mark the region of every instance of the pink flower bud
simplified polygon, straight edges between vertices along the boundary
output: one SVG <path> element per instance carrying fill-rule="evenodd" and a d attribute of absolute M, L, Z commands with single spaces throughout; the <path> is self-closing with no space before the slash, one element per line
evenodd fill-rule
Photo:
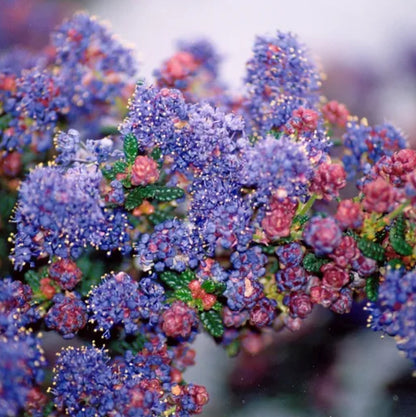
<path fill-rule="evenodd" d="M 137 156 L 135 160 L 134 164 L 132 168 L 131 183 L 134 185 L 146 185 L 151 184 L 155 182 L 159 179 L 159 173 L 157 163 L 151 158 L 147 156 Z"/>

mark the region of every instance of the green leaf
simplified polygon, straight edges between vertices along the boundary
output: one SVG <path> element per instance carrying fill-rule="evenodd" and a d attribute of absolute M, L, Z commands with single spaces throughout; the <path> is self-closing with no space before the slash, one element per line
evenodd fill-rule
<path fill-rule="evenodd" d="M 125 207 L 127 210 L 131 210 L 137 207 L 138 206 L 140 206 L 143 201 L 142 188 L 134 188 L 127 196 L 125 202 Z"/>
<path fill-rule="evenodd" d="M 133 189 L 128 195 L 126 199 L 125 206 L 127 210 L 131 210 L 141 204 L 144 199 L 149 199 L 151 198 L 160 201 L 168 202 L 181 197 L 184 195 L 184 191 L 180 188 L 176 187 L 167 187 L 154 185 L 150 185 L 145 187 L 138 187 Z"/>
<path fill-rule="evenodd" d="M 403 215 L 399 215 L 392 226 L 389 233 L 389 240 L 393 249 L 394 249 L 397 254 L 404 256 L 408 256 L 412 255 L 413 251 L 412 246 L 407 243 L 405 239 L 405 233 L 406 227 L 405 220 Z"/>
<path fill-rule="evenodd" d="M 40 291 L 40 278 L 38 274 L 34 271 L 32 270 L 28 270 L 24 275 L 25 280 L 27 283 L 31 288 L 34 293 Z"/>
<path fill-rule="evenodd" d="M 161 152 L 160 148 L 157 147 L 153 149 L 150 155 L 153 160 L 158 163 L 158 167 L 161 168 L 163 164 L 162 152 Z"/>
<path fill-rule="evenodd" d="M 5 114 L 1 116 L 0 117 L 0 130 L 6 129 L 7 128 L 9 124 L 12 119 L 12 116 L 9 114 Z"/>
<path fill-rule="evenodd" d="M 173 289 L 177 289 L 183 287 L 184 285 L 183 281 L 180 275 L 172 271 L 165 271 L 160 274 L 159 278 L 167 285 Z"/>
<path fill-rule="evenodd" d="M 178 187 L 168 187 L 153 185 L 145 187 L 146 191 L 148 194 L 148 198 L 154 198 L 155 200 L 167 202 L 183 197 L 185 195 L 184 190 Z"/>
<path fill-rule="evenodd" d="M 196 279 L 196 276 L 194 272 L 188 269 L 181 273 L 181 279 L 187 284 Z"/>
<path fill-rule="evenodd" d="M 110 181 L 111 181 L 115 179 L 115 174 L 113 170 L 111 169 L 104 169 L 103 167 L 102 171 L 103 177 Z"/>
<path fill-rule="evenodd" d="M 54 409 L 54 403 L 53 401 L 49 401 L 45 406 L 43 410 L 43 416 L 46 417 L 50 417 L 50 414 L 51 416 Z"/>
<path fill-rule="evenodd" d="M 366 291 L 367 297 L 369 300 L 373 302 L 377 301 L 378 297 L 379 279 L 377 275 L 375 275 L 368 278 L 367 277 L 366 284 Z"/>
<path fill-rule="evenodd" d="M 237 339 L 233 341 L 228 345 L 225 347 L 226 351 L 229 357 L 234 357 L 239 353 L 240 349 L 240 341 Z"/>
<path fill-rule="evenodd" d="M 383 247 L 381 245 L 366 238 L 360 238 L 358 241 L 358 247 L 363 254 L 365 256 L 380 262 L 384 261 L 385 257 L 385 251 Z"/>
<path fill-rule="evenodd" d="M 391 259 L 388 263 L 388 264 L 392 269 L 405 268 L 405 266 L 403 262 L 399 259 L 395 258 L 396 259 Z"/>
<path fill-rule="evenodd" d="M 110 348 L 116 353 L 123 355 L 129 349 L 132 353 L 136 354 L 142 350 L 146 341 L 145 336 L 139 333 L 137 336 L 127 336 L 126 340 L 122 339 L 113 340 L 110 344 Z"/>
<path fill-rule="evenodd" d="M 85 255 L 77 259 L 76 263 L 78 267 L 82 273 L 82 279 L 79 285 L 78 291 L 82 296 L 86 296 L 94 285 L 96 285 L 101 281 L 101 277 L 105 274 L 105 263 L 97 259 L 90 259 L 89 255 Z"/>
<path fill-rule="evenodd" d="M 221 337 L 224 332 L 224 328 L 221 316 L 218 312 L 213 310 L 205 311 L 200 313 L 200 318 L 205 328 L 212 336 L 217 337 Z"/>
<path fill-rule="evenodd" d="M 165 211 L 156 211 L 148 216 L 148 218 L 151 223 L 155 225 L 159 224 L 169 219 L 174 217 L 172 214 L 172 213 Z"/>
<path fill-rule="evenodd" d="M 192 294 L 190 289 L 187 287 L 181 287 L 177 289 L 176 289 L 172 295 L 172 297 L 178 300 L 185 302 L 189 302 L 193 300 Z"/>
<path fill-rule="evenodd" d="M 273 255 L 275 252 L 276 248 L 275 246 L 271 246 L 261 245 L 262 252 L 268 255 Z"/>
<path fill-rule="evenodd" d="M 113 164 L 112 171 L 115 173 L 113 174 L 125 173 L 127 166 L 127 165 L 125 162 L 121 161 L 117 161 Z"/>
<path fill-rule="evenodd" d="M 303 265 L 306 271 L 313 273 L 319 273 L 323 265 L 329 262 L 329 259 L 319 258 L 314 254 L 312 253 L 307 253 L 303 259 Z"/>
<path fill-rule="evenodd" d="M 212 310 L 214 310 L 218 312 L 221 312 L 223 308 L 223 306 L 220 302 L 216 301 L 212 307 Z"/>
<path fill-rule="evenodd" d="M 309 219 L 309 216 L 307 215 L 296 215 L 293 219 L 293 224 L 299 225 L 301 226 L 305 224 Z"/>
<path fill-rule="evenodd" d="M 214 282 L 210 280 L 207 280 L 202 283 L 201 288 L 207 292 L 208 293 L 214 293 L 216 288 L 215 282 Z"/>
<path fill-rule="evenodd" d="M 136 137 L 132 134 L 129 134 L 124 137 L 124 143 L 123 148 L 125 157 L 128 164 L 129 165 L 133 165 L 136 158 L 138 154 L 138 145 Z"/>

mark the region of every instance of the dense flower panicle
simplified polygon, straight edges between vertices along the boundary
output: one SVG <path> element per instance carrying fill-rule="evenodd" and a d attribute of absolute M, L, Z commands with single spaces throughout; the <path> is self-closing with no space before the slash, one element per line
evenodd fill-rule
<path fill-rule="evenodd" d="M 32 292 L 31 288 L 20 281 L 15 281 L 9 278 L 0 280 L 0 335 L 6 335 L 7 337 L 11 337 L 18 333 L 19 329 L 35 321 L 39 318 L 39 311 L 32 304 Z"/>
<path fill-rule="evenodd" d="M 306 243 L 313 248 L 317 255 L 330 254 L 339 244 L 342 237 L 342 232 L 334 218 L 330 217 L 325 218 L 313 217 L 307 224 L 303 232 L 303 237 Z"/>
<path fill-rule="evenodd" d="M 178 49 L 182 51 L 186 52 L 192 55 L 197 63 L 207 71 L 214 77 L 217 77 L 219 65 L 221 61 L 221 57 L 215 49 L 213 44 L 207 39 L 199 39 L 194 41 L 189 41 L 183 40 L 178 42 Z"/>
<path fill-rule="evenodd" d="M 402 269 L 388 269 L 385 278 L 384 282 L 380 285 L 378 303 L 371 305 L 369 309 L 371 315 L 369 319 L 370 324 L 373 330 L 381 331 L 391 336 L 395 337 L 398 349 L 404 352 L 404 354 L 416 364 L 416 328 L 414 320 L 416 309 L 416 300 L 414 291 L 416 284 L 416 275 L 414 271 L 407 272 Z"/>
<path fill-rule="evenodd" d="M 363 214 L 361 206 L 358 202 L 354 202 L 353 200 L 348 199 L 340 202 L 338 206 L 335 218 L 342 229 L 353 228 L 359 228 L 363 221 Z"/>
<path fill-rule="evenodd" d="M 262 135 L 273 127 L 268 120 L 276 118 L 274 114 L 279 112 L 281 105 L 276 103 L 288 101 L 297 103 L 291 106 L 289 113 L 302 106 L 307 107 L 313 107 L 317 102 L 318 98 L 317 91 L 320 86 L 320 77 L 314 64 L 309 58 L 305 47 L 299 43 L 296 37 L 290 33 L 277 32 L 275 37 L 257 37 L 253 50 L 253 56 L 247 63 L 247 72 L 245 80 L 247 87 L 247 106 L 249 115 L 253 121 L 254 129 L 259 131 Z M 264 120 L 268 126 L 264 129 Z M 273 109 L 274 104 L 278 112 Z M 286 119 L 283 124 L 289 119 Z"/>
<path fill-rule="evenodd" d="M 120 130 L 123 135 L 131 133 L 135 135 L 141 149 L 148 150 L 158 147 L 164 152 L 175 144 L 178 134 L 175 125 L 187 119 L 187 108 L 183 96 L 178 90 L 160 89 L 154 87 L 137 84 L 135 92 L 129 103 L 129 112 L 127 117 L 120 126 Z"/>
<path fill-rule="evenodd" d="M 381 125 L 370 127 L 365 120 L 360 122 L 354 118 L 347 123 L 347 130 L 343 137 L 344 146 L 350 152 L 344 156 L 343 161 L 349 179 L 353 179 L 357 172 L 364 171 L 364 173 L 368 173 L 370 167 L 370 163 L 374 164 L 384 156 L 390 156 L 395 152 L 406 147 L 407 141 L 397 129 L 390 124 L 386 123 Z"/>
<path fill-rule="evenodd" d="M 230 248 L 236 248 L 239 250 L 244 250 L 251 240 L 253 232 L 252 228 L 250 224 L 253 212 L 248 201 L 241 194 L 238 184 L 220 179 L 220 177 L 207 175 L 199 178 L 194 181 L 192 185 L 191 196 L 192 198 L 189 210 L 189 218 L 198 228 L 200 237 L 204 244 L 204 248 L 209 256 L 213 256 L 217 247 Z"/>
<path fill-rule="evenodd" d="M 70 259 L 61 259 L 52 263 L 49 267 L 48 271 L 50 276 L 62 289 L 67 290 L 72 290 L 81 280 L 82 276 L 82 272 L 77 266 L 75 262 Z"/>
<path fill-rule="evenodd" d="M 13 337 L 9 338 L 4 336 L 0 336 L 0 379 L 1 383 L 0 396 L 0 417 L 16 416 L 20 414 L 28 401 L 31 390 L 43 381 L 43 368 L 46 364 L 42 349 L 39 344 L 39 340 L 29 332 L 20 331 Z"/>
<path fill-rule="evenodd" d="M 289 236 L 292 223 L 297 207 L 297 203 L 288 198 L 280 200 L 274 195 L 271 199 L 267 210 L 261 222 L 261 225 L 268 239 L 273 240 L 283 237 Z"/>
<path fill-rule="evenodd" d="M 57 167 L 48 167 L 37 167 L 22 184 L 19 194 L 19 202 L 14 220 L 17 224 L 17 233 L 15 237 L 15 245 L 12 257 L 16 268 L 20 269 L 26 262 L 32 264 L 36 258 L 55 255 L 59 257 L 78 257 L 87 245 L 109 251 L 120 247 L 122 251 L 128 251 L 127 221 L 125 214 L 103 208 L 103 203 L 98 192 L 102 176 L 96 167 L 77 166 L 64 171 Z"/>
<path fill-rule="evenodd" d="M 277 304 L 275 300 L 266 297 L 262 297 L 250 311 L 250 324 L 256 327 L 261 328 L 270 325 L 276 316 L 276 306 Z"/>
<path fill-rule="evenodd" d="M 47 71 L 35 68 L 23 72 L 22 76 L 16 80 L 16 89 L 7 100 L 3 103 L 3 111 L 11 117 L 7 127 L 1 132 L 1 138 L 0 147 L 7 150 L 17 150 L 22 151 L 24 147 L 31 145 L 36 151 L 45 151 L 51 147 L 55 128 L 57 123 L 59 114 L 65 114 L 68 110 L 68 103 L 61 91 L 63 85 L 61 80 Z"/>
<path fill-rule="evenodd" d="M 249 145 L 247 138 L 243 135 L 244 123 L 242 118 L 231 113 L 227 113 L 206 103 L 189 106 L 188 113 L 188 123 L 179 133 L 177 142 L 172 144 L 168 149 L 174 160 L 172 170 L 176 169 L 186 173 L 201 173 L 228 179 L 237 182 L 240 178 L 240 173 L 245 162 L 243 152 Z"/>
<path fill-rule="evenodd" d="M 165 310 L 161 316 L 161 327 L 166 336 L 176 338 L 180 337 L 186 340 L 190 337 L 192 330 L 198 326 L 198 319 L 195 310 L 189 307 L 183 301 L 175 301 L 170 307 Z"/>
<path fill-rule="evenodd" d="M 54 402 L 58 410 L 65 412 L 70 415 L 76 415 L 82 417 L 97 415 L 106 415 L 114 410 L 115 402 L 115 390 L 118 380 L 117 375 L 113 374 L 112 370 L 109 364 L 110 358 L 106 352 L 97 348 L 84 346 L 80 348 L 68 347 L 60 352 L 54 370 L 53 386 L 50 391 L 54 398 Z"/>
<path fill-rule="evenodd" d="M 230 258 L 233 268 L 230 272 L 226 290 L 223 295 L 227 298 L 227 304 L 230 309 L 240 311 L 246 308 L 251 309 L 256 303 L 260 299 L 264 296 L 263 285 L 258 281 L 266 272 L 265 266 L 267 262 L 267 257 L 261 251 L 260 247 L 256 246 L 244 252 L 234 252 Z"/>
<path fill-rule="evenodd" d="M 312 304 L 311 299 L 309 295 L 302 291 L 297 291 L 299 292 L 294 292 L 290 293 L 290 295 L 286 297 L 285 301 L 289 307 L 291 316 L 295 318 L 299 317 L 300 318 L 305 318 L 311 313 L 312 309 Z"/>
<path fill-rule="evenodd" d="M 256 199 L 261 202 L 265 203 L 273 193 L 277 192 L 281 198 L 289 196 L 306 196 L 306 190 L 305 185 L 312 174 L 311 164 L 303 147 L 289 138 L 282 137 L 278 140 L 274 137 L 270 135 L 263 139 L 258 141 L 253 148 L 247 151 L 247 162 L 244 172 L 244 183 L 256 187 Z"/>
<path fill-rule="evenodd" d="M 369 177 L 372 178 L 376 178 L 379 176 L 388 181 L 393 185 L 400 188 L 408 182 L 408 176 L 416 169 L 416 151 L 411 149 L 403 149 L 390 156 L 383 156 L 372 169 L 372 171 Z"/>
<path fill-rule="evenodd" d="M 105 277 L 99 285 L 91 290 L 88 296 L 88 309 L 92 320 L 96 323 L 97 327 L 100 331 L 104 332 L 103 336 L 109 339 L 111 327 L 122 324 L 127 334 L 134 334 L 138 332 L 139 328 L 138 324 L 140 319 L 145 319 L 156 325 L 158 321 L 158 315 L 163 309 L 164 295 L 164 291 L 162 286 L 154 280 L 154 277 L 143 278 L 139 283 L 133 280 L 130 276 L 122 272 Z"/>
<path fill-rule="evenodd" d="M 303 258 L 304 254 L 302 246 L 298 242 L 293 242 L 286 245 L 279 246 L 276 250 L 276 254 L 282 266 L 289 267 L 298 266 L 301 262 Z"/>
<path fill-rule="evenodd" d="M 188 267 L 192 269 L 196 268 L 201 257 L 202 253 L 201 243 L 199 239 L 193 224 L 176 219 L 172 219 L 156 225 L 152 234 L 142 234 L 136 244 L 136 264 L 145 271 L 153 268 L 157 271 L 161 271 L 167 268 L 182 272 Z"/>
<path fill-rule="evenodd" d="M 329 256 L 336 264 L 342 268 L 347 268 L 355 261 L 361 256 L 361 254 L 357 246 L 356 240 L 350 236 L 343 236 L 339 244 L 335 249 Z"/>
<path fill-rule="evenodd" d="M 328 162 L 326 162 L 319 165 L 318 169 L 315 171 L 310 188 L 311 192 L 317 193 L 318 195 L 327 200 L 331 200 L 335 197 L 339 197 L 339 190 L 345 187 L 346 183 L 346 174 L 344 169 L 342 165 Z"/>
<path fill-rule="evenodd" d="M 8 72 L 20 76 L 23 70 L 30 69 L 34 67 L 43 68 L 46 64 L 46 59 L 43 55 L 21 47 L 15 47 L 3 53 L 0 53 L 0 72 Z"/>
<path fill-rule="evenodd" d="M 120 43 L 103 24 L 85 13 L 78 13 L 58 27 L 52 35 L 51 43 L 55 50 L 55 58 L 60 79 L 65 80 L 64 92 L 71 104 L 71 111 L 70 118 L 74 118 L 78 114 L 87 114 L 97 112 L 95 106 L 99 104 L 103 105 L 114 104 L 117 97 L 121 97 L 130 91 L 122 92 L 132 86 L 132 79 L 136 71 L 136 63 L 131 50 Z"/>
<path fill-rule="evenodd" d="M 49 310 L 45 317 L 45 322 L 46 326 L 57 331 L 63 335 L 63 337 L 68 339 L 74 337 L 76 333 L 86 325 L 87 321 L 87 309 L 85 304 L 75 292 L 72 292 L 65 296 L 62 294 L 55 295 L 53 299 L 54 304 Z"/>
<path fill-rule="evenodd" d="M 291 266 L 277 272 L 275 278 L 276 276 L 276 281 L 277 287 L 281 292 L 290 291 L 295 291 L 299 290 L 305 286 L 307 282 L 307 275 L 305 269 L 300 266 Z"/>
<path fill-rule="evenodd" d="M 374 181 L 365 184 L 362 190 L 364 195 L 363 208 L 369 212 L 383 213 L 392 210 L 393 206 L 398 202 L 398 194 L 392 185 L 387 182 L 383 178 L 379 177 Z"/>

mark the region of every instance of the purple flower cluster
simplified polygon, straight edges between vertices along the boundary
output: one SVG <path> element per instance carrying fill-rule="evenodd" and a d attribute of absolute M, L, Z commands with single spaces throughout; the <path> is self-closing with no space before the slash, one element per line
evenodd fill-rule
<path fill-rule="evenodd" d="M 114 397 L 118 392 L 115 388 L 118 382 L 118 376 L 114 374 L 109 364 L 110 358 L 106 352 L 97 348 L 84 346 L 80 348 L 69 347 L 61 351 L 54 369 L 53 387 L 50 391 L 54 398 L 54 402 L 57 409 L 70 415 L 76 415 L 81 417 L 85 417 L 95 415 L 102 415 L 104 416 L 113 411 L 115 406 Z"/>
<path fill-rule="evenodd" d="M 4 336 L 0 336 L 0 379 L 1 383 L 0 396 L 0 417 L 16 416 L 23 410 L 28 400 L 29 395 L 32 389 L 43 380 L 43 368 L 46 364 L 42 349 L 37 338 L 27 331 L 19 331 L 14 337 L 8 338 Z"/>
<path fill-rule="evenodd" d="M 30 70 L 24 71 L 21 77 L 17 79 L 15 91 L 12 91 L 9 98 L 4 100 L 3 107 L 3 111 L 11 117 L 8 127 L 1 132 L 1 138 L 0 147 L 7 150 L 12 150 L 16 149 L 21 150 L 26 146 L 30 145 L 39 151 L 44 151 L 51 146 L 54 130 L 60 114 L 65 114 L 68 110 L 68 100 L 61 94 L 62 84 L 62 80 L 45 70 L 41 70 L 36 67 Z"/>
<path fill-rule="evenodd" d="M 136 87 L 134 95 L 130 102 L 128 115 L 121 125 L 120 130 L 123 135 L 131 133 L 135 135 L 141 148 L 145 150 L 150 150 L 158 146 L 164 153 L 170 153 L 172 145 L 174 145 L 177 139 L 177 133 L 175 125 L 181 122 L 187 118 L 187 107 L 181 93 L 176 90 L 170 90 L 165 88 L 160 90 L 154 87 L 148 87 L 139 83 Z"/>
<path fill-rule="evenodd" d="M 126 99 L 130 93 L 129 87 L 136 67 L 131 51 L 119 43 L 104 26 L 95 19 L 83 13 L 78 13 L 71 19 L 62 24 L 53 35 L 50 50 L 54 51 L 53 56 L 46 57 L 39 54 L 38 58 L 16 51 L 13 55 L 4 57 L 0 63 L 0 78 L 7 76 L 18 66 L 11 83 L 0 83 L 0 111 L 10 119 L 8 125 L 0 131 L 0 148 L 7 150 L 22 150 L 29 146 L 40 153 L 50 149 L 58 121 L 64 120 L 76 126 L 82 123 L 84 115 L 90 119 L 81 126 L 93 133 L 96 125 L 102 117 L 109 113 L 119 98 Z M 14 66 L 9 65 L 12 58 Z"/>
<path fill-rule="evenodd" d="M 172 366 L 173 352 L 167 349 L 165 342 L 160 337 L 154 337 L 144 344 L 143 350 L 137 354 L 127 351 L 124 357 L 118 357 L 112 361 L 106 351 L 94 347 L 68 348 L 61 352 L 54 371 L 53 387 L 51 391 L 54 397 L 55 404 L 60 411 L 64 411 L 69 414 L 84 417 L 95 415 L 108 415 L 115 412 L 119 415 L 134 416 L 148 416 L 163 415 L 168 409 L 172 409 L 178 416 L 187 417 L 194 413 L 201 412 L 202 406 L 209 400 L 205 388 L 195 385 L 178 384 L 182 381 L 181 372 Z"/>
<path fill-rule="evenodd" d="M 40 257 L 51 256 L 55 255 L 66 258 L 70 256 L 76 258 L 80 255 L 86 246 L 90 246 L 108 251 L 119 248 L 125 251 L 129 250 L 127 230 L 127 222 L 125 214 L 114 212 L 104 208 L 99 193 L 101 174 L 95 166 L 88 167 L 83 165 L 71 168 L 66 171 L 54 166 L 36 168 L 22 184 L 19 194 L 19 204 L 14 220 L 17 224 L 17 233 L 15 237 L 15 248 L 11 257 L 17 269 L 22 268 L 25 263 L 33 264 L 34 260 Z"/>
<path fill-rule="evenodd" d="M 226 290 L 224 294 L 227 298 L 227 304 L 230 309 L 240 311 L 244 309 L 250 309 L 254 307 L 259 299 L 264 296 L 263 287 L 259 280 L 266 272 L 265 266 L 267 262 L 267 258 L 262 252 L 260 248 L 255 246 L 244 252 L 233 252 L 231 259 L 233 269 L 230 271 Z"/>
<path fill-rule="evenodd" d="M 18 333 L 19 329 L 35 321 L 40 317 L 37 308 L 32 306 L 32 292 L 31 288 L 20 281 L 15 281 L 9 278 L 0 280 L 0 335 L 6 335 L 7 337 L 11 337 Z"/>
<path fill-rule="evenodd" d="M 49 310 L 45 317 L 45 322 L 46 326 L 57 331 L 63 335 L 63 337 L 69 339 L 74 337 L 76 333 L 86 325 L 87 321 L 87 308 L 84 302 L 82 301 L 77 293 L 73 292 L 65 296 L 62 294 L 56 294 L 53 298 L 54 305 Z"/>
<path fill-rule="evenodd" d="M 65 81 L 63 93 L 69 100 L 71 107 L 70 119 L 74 119 L 80 115 L 95 113 L 97 104 L 114 104 L 116 98 L 123 95 L 123 91 L 130 82 L 136 71 L 136 64 L 131 50 L 120 43 L 105 26 L 94 18 L 84 13 L 77 13 L 70 19 L 64 22 L 52 35 L 52 45 L 55 49 L 55 60 L 59 70 L 59 77 Z"/>
<path fill-rule="evenodd" d="M 202 255 L 201 250 L 201 244 L 195 226 L 191 223 L 182 221 L 177 219 L 172 219 L 156 225 L 152 234 L 141 234 L 135 248 L 137 257 L 136 264 L 139 268 L 145 271 L 149 270 L 153 268 L 157 271 L 162 271 L 166 268 L 181 272 L 188 268 L 195 269 Z"/>
<path fill-rule="evenodd" d="M 122 324 L 125 330 L 126 334 L 134 334 L 138 332 L 139 328 L 139 320 L 145 320 L 154 325 L 158 324 L 160 314 L 164 307 L 164 288 L 155 280 L 155 276 L 147 277 L 138 282 L 134 281 L 130 276 L 123 272 L 105 277 L 103 281 L 96 287 L 91 290 L 88 296 L 88 308 L 90 312 L 91 318 L 97 325 L 97 329 L 104 333 L 104 337 L 110 338 L 110 330 L 113 326 Z"/>
<path fill-rule="evenodd" d="M 343 162 L 349 179 L 352 179 L 358 172 L 363 171 L 368 174 L 372 165 L 379 161 L 384 156 L 390 156 L 394 153 L 407 146 L 407 141 L 400 131 L 390 124 L 386 123 L 372 127 L 363 119 L 360 123 L 357 119 L 353 119 L 347 122 L 347 130 L 343 137 L 344 145 L 348 153 L 343 158 Z"/>
<path fill-rule="evenodd" d="M 290 33 L 277 32 L 276 36 L 257 37 L 253 50 L 253 56 L 247 63 L 247 72 L 245 80 L 247 87 L 247 109 L 253 124 L 253 131 L 261 135 L 274 128 L 278 128 L 286 123 L 291 116 L 293 111 L 301 106 L 306 107 L 316 106 L 318 99 L 317 91 L 320 86 L 320 76 L 314 64 L 309 58 L 305 47 L 299 43 L 296 37 Z"/>
<path fill-rule="evenodd" d="M 252 148 L 247 150 L 247 164 L 244 171 L 244 182 L 248 185 L 254 186 L 256 190 L 256 199 L 262 203 L 266 203 L 274 192 L 281 198 L 289 196 L 305 197 L 307 191 L 306 185 L 312 174 L 312 170 L 310 161 L 302 145 L 293 141 L 289 138 L 283 137 L 278 140 L 274 137 L 270 135 L 265 138 L 258 141 Z"/>

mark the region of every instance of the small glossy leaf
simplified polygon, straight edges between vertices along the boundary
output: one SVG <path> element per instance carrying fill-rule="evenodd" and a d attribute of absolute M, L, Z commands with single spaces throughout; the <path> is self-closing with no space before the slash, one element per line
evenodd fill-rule
<path fill-rule="evenodd" d="M 366 279 L 366 290 L 367 298 L 371 301 L 373 302 L 377 301 L 378 297 L 379 280 L 378 276 L 372 276 Z"/>
<path fill-rule="evenodd" d="M 176 289 L 172 295 L 172 297 L 176 299 L 184 302 L 188 302 L 193 300 L 192 294 L 190 289 L 186 287 L 182 287 L 177 289 Z"/>
<path fill-rule="evenodd" d="M 138 154 L 138 145 L 137 140 L 135 136 L 131 134 L 129 134 L 124 137 L 124 142 L 123 147 L 124 153 L 126 160 L 129 165 L 133 165 L 136 158 Z"/>
<path fill-rule="evenodd" d="M 213 310 L 205 311 L 200 313 L 200 318 L 205 328 L 212 336 L 217 337 L 221 337 L 224 332 L 224 327 L 221 316 L 218 312 Z"/>
<path fill-rule="evenodd" d="M 385 257 L 385 252 L 384 248 L 380 245 L 370 240 L 365 238 L 362 238 L 358 240 L 358 247 L 364 256 L 375 260 L 379 262 L 380 262 L 384 261 Z"/>

